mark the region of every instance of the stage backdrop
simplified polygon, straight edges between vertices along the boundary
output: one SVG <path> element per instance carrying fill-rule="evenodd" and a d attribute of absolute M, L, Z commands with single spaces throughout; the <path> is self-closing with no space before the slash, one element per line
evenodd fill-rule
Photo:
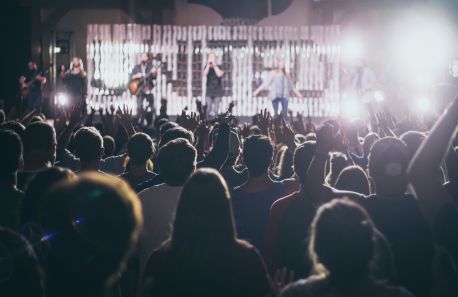
<path fill-rule="evenodd" d="M 127 104 L 135 110 L 136 100 L 126 89 L 131 70 L 138 61 L 140 52 L 152 52 L 156 61 L 162 65 L 158 70 L 157 85 L 155 92 L 157 113 L 160 99 L 168 98 L 168 114 L 178 114 L 187 105 L 192 111 L 195 107 L 195 101 L 204 99 L 205 89 L 205 80 L 202 76 L 202 70 L 206 62 L 208 52 L 213 51 L 218 55 L 219 63 L 225 72 L 223 80 L 224 96 L 220 112 L 223 112 L 231 101 L 235 102 L 234 114 L 240 116 L 251 116 L 262 108 L 272 108 L 265 91 L 252 98 L 252 93 L 261 83 L 275 63 L 276 58 L 283 58 L 296 87 L 302 94 L 304 99 L 290 97 L 290 110 L 317 117 L 333 116 L 339 112 L 340 92 L 339 86 L 340 58 L 340 30 L 338 26 L 286 27 L 240 26 L 188 26 L 120 24 L 112 25 L 93 24 L 88 26 L 87 45 L 88 105 L 97 108 Z"/>

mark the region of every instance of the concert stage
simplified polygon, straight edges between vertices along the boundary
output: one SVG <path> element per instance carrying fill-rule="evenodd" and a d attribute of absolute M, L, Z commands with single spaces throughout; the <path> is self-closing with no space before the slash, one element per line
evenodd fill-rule
<path fill-rule="evenodd" d="M 135 96 L 131 95 L 127 89 L 130 71 L 139 61 L 139 53 L 150 52 L 159 66 L 155 91 L 155 107 L 159 107 L 160 98 L 168 98 L 168 114 L 178 114 L 187 105 L 192 111 L 195 107 L 195 101 L 204 99 L 205 83 L 202 73 L 209 52 L 215 52 L 218 57 L 218 63 L 225 72 L 223 79 L 224 94 L 220 108 L 220 112 L 224 111 L 231 101 L 235 101 L 234 114 L 238 116 L 251 116 L 263 108 L 272 108 L 266 92 L 262 92 L 256 97 L 252 96 L 253 91 L 260 85 L 278 58 L 284 59 L 286 69 L 303 98 L 290 97 L 289 110 L 314 117 L 325 117 L 334 116 L 339 112 L 340 100 L 340 70 L 341 51 L 339 26 L 283 27 L 244 26 L 188 26 L 120 24 L 111 25 L 93 24 L 88 26 L 87 41 L 88 105 L 97 108 L 127 104 L 136 110 Z"/>

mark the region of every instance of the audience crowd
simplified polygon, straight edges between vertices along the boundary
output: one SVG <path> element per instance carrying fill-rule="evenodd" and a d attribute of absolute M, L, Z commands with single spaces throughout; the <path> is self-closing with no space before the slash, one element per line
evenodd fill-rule
<path fill-rule="evenodd" d="M 161 114 L 153 119 L 152 112 L 135 117 L 127 108 L 85 111 L 80 103 L 60 112 L 51 120 L 34 111 L 20 117 L 8 116 L 0 109 L 0 296 L 59 297 L 216 296 L 344 297 L 349 296 L 425 297 L 458 296 L 458 158 L 457 151 L 458 98 L 430 125 L 426 121 L 397 119 L 386 110 L 376 114 L 371 107 L 361 120 L 327 119 L 318 124 L 302 115 L 272 118 L 266 109 L 255 115 L 249 125 L 231 115 L 233 103 L 223 115 L 207 119 L 206 107 L 198 102 L 196 114 L 185 110 L 173 121 L 167 113 L 166 100 L 162 101 Z"/>

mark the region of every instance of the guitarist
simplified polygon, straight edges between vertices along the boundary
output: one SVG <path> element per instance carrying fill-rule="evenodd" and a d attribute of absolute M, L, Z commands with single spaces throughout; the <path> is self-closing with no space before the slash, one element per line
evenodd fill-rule
<path fill-rule="evenodd" d="M 42 98 L 42 87 L 46 82 L 46 78 L 43 73 L 43 72 L 39 70 L 36 61 L 30 60 L 28 63 L 28 69 L 23 73 L 19 79 L 19 81 L 21 92 L 21 105 L 20 110 L 25 112 L 29 112 L 34 109 L 41 110 Z"/>
<path fill-rule="evenodd" d="M 140 86 L 140 90 L 137 94 L 137 113 L 138 117 L 141 117 L 143 110 L 143 105 L 145 98 L 147 101 L 149 106 L 153 109 L 154 107 L 154 97 L 152 92 L 155 82 L 157 72 L 157 68 L 153 64 L 151 60 L 151 55 L 146 53 L 142 53 L 140 59 L 140 63 L 135 66 L 132 71 L 130 75 L 130 80 L 138 79 L 142 79 L 142 85 Z"/>

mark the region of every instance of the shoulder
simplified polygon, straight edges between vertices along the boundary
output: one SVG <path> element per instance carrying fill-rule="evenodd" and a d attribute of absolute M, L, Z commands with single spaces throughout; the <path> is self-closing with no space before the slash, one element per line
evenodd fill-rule
<path fill-rule="evenodd" d="M 289 204 L 297 198 L 299 194 L 298 192 L 295 192 L 291 194 L 281 198 L 277 200 L 272 204 L 271 211 L 273 213 L 278 213 L 287 208 Z"/>
<path fill-rule="evenodd" d="M 356 192 L 339 190 L 332 187 L 329 187 L 329 189 L 332 194 L 335 198 L 348 198 L 357 202 L 364 199 L 365 197 L 363 194 L 357 193 Z"/>
<path fill-rule="evenodd" d="M 160 184 L 158 185 L 154 185 L 145 189 L 138 193 L 139 198 L 142 200 L 146 198 L 150 198 L 151 197 L 156 195 L 153 195 L 157 192 L 162 190 L 166 185 L 164 184 Z"/>
<path fill-rule="evenodd" d="M 299 280 L 285 287 L 280 293 L 280 297 L 294 297 L 311 296 L 309 297 L 318 296 L 324 296 L 318 292 L 327 287 L 327 282 L 324 278 L 316 276 L 312 276 L 306 279 Z"/>
<path fill-rule="evenodd" d="M 386 296 L 407 297 L 413 297 L 414 295 L 410 292 L 402 287 L 391 286 L 381 283 L 376 283 L 374 287 L 375 290 L 379 292 L 383 292 L 383 295 Z"/>

